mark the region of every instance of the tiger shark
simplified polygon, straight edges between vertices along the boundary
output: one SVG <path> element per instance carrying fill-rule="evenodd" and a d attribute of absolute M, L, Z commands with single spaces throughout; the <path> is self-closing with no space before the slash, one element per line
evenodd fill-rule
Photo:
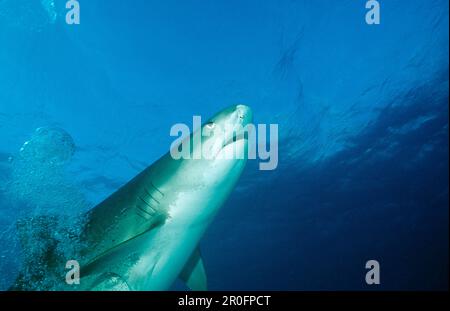
<path fill-rule="evenodd" d="M 78 258 L 57 258 L 50 250 L 44 257 L 48 261 L 46 269 L 64 271 L 65 260 L 72 259 L 79 261 L 80 267 L 79 271 L 80 277 L 78 285 L 63 285 L 70 290 L 168 290 L 178 277 L 192 290 L 207 290 L 207 279 L 203 262 L 199 249 L 199 243 L 220 208 L 233 190 L 245 166 L 247 158 L 248 138 L 245 134 L 245 125 L 252 123 L 252 110 L 246 105 L 237 105 L 225 109 L 211 118 L 196 131 L 187 137 L 175 148 L 179 149 L 188 146 L 190 155 L 200 151 L 208 153 L 208 157 L 175 159 L 172 152 L 167 153 L 91 210 L 85 215 L 82 230 L 77 240 L 76 253 Z M 12 289 L 26 289 L 23 272 L 19 277 Z M 194 135 L 214 130 L 212 135 L 204 136 L 196 143 Z M 232 151 L 245 156 L 231 158 L 224 155 Z M 49 227 L 52 222 L 44 221 L 45 226 Z M 65 278 L 59 278 L 60 283 L 65 283 Z"/>

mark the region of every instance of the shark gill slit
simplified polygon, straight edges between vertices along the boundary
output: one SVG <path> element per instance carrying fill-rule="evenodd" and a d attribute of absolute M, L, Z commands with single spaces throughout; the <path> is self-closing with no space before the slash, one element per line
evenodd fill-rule
<path fill-rule="evenodd" d="M 159 200 L 163 198 L 164 194 L 158 188 L 157 189 L 151 181 L 150 183 L 151 191 L 144 186 L 143 189 L 144 192 L 143 195 L 138 195 L 138 199 L 141 201 L 136 204 L 137 209 L 136 212 L 137 214 L 146 220 L 149 220 L 159 214 L 164 214 L 160 207 L 159 209 L 160 202 Z"/>
<path fill-rule="evenodd" d="M 139 207 L 138 210 L 136 212 L 137 215 L 143 218 L 148 221 L 149 220 L 151 219 L 151 216 L 147 216 L 150 214 L 142 214 L 146 212 L 141 209 Z"/>
<path fill-rule="evenodd" d="M 140 202 L 138 202 L 137 207 L 142 210 L 149 214 L 151 216 L 152 216 L 158 211 L 153 207 L 140 196 L 138 198 L 140 199 L 144 206 L 141 205 Z"/>
<path fill-rule="evenodd" d="M 162 198 L 164 196 L 164 192 L 163 194 L 152 182 L 150 182 L 150 186 L 156 190 L 161 196 Z"/>

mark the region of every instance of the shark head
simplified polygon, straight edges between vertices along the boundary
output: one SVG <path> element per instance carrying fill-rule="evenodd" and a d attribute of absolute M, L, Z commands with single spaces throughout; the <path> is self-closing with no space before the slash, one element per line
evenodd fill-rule
<path fill-rule="evenodd" d="M 235 105 L 222 110 L 208 120 L 199 129 L 173 147 L 180 152 L 184 151 L 184 158 L 170 160 L 174 166 L 175 176 L 178 193 L 194 192 L 200 191 L 211 200 L 217 199 L 217 204 L 209 204 L 218 207 L 222 198 L 226 198 L 239 178 L 245 166 L 248 152 L 248 142 L 249 132 L 251 128 L 246 126 L 252 123 L 252 110 L 246 105 Z"/>
<path fill-rule="evenodd" d="M 244 159 L 246 154 L 248 135 L 247 125 L 251 124 L 252 120 L 252 111 L 248 106 L 242 105 L 236 105 L 223 110 L 208 120 L 194 135 L 201 136 L 201 145 L 193 143 L 193 149 L 194 155 L 201 154 L 204 159 L 213 161 L 216 164 L 222 160 L 227 160 Z"/>
<path fill-rule="evenodd" d="M 176 217 L 176 213 L 185 215 L 190 219 L 201 219 L 208 218 L 215 213 L 234 188 L 245 167 L 248 155 L 248 142 L 252 128 L 253 115 L 251 109 L 244 105 L 235 105 L 222 110 L 208 120 L 191 135 L 182 140 L 180 144 L 173 147 L 179 151 L 186 147 L 189 152 L 184 149 L 186 157 L 178 159 L 170 158 L 169 162 L 173 172 L 171 179 L 164 183 L 176 186 L 172 192 L 177 194 L 177 200 L 182 200 L 187 204 L 172 204 L 181 207 L 171 209 L 170 214 Z M 161 185 L 163 193 L 165 188 L 169 192 L 168 188 Z M 171 158 L 171 152 L 167 155 Z"/>

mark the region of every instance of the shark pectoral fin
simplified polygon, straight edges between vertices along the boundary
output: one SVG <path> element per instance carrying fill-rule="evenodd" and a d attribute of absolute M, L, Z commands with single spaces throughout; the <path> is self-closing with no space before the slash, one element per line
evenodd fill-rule
<path fill-rule="evenodd" d="M 192 290 L 207 290 L 207 279 L 203 261 L 201 257 L 198 247 L 193 253 L 186 264 L 179 276 L 182 281 Z"/>

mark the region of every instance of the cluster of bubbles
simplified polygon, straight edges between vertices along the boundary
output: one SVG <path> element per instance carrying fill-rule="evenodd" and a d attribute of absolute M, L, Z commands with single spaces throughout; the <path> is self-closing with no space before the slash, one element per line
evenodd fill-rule
<path fill-rule="evenodd" d="M 49 249 L 48 243 L 52 243 L 50 248 L 57 252 L 58 257 L 67 258 L 74 251 L 69 247 L 75 243 L 65 243 L 72 241 L 81 227 L 79 222 L 81 213 L 87 209 L 87 204 L 84 197 L 75 184 L 71 182 L 67 172 L 67 166 L 75 153 L 76 147 L 72 137 L 63 129 L 56 127 L 40 127 L 35 130 L 29 139 L 25 142 L 16 155 L 10 158 L 10 176 L 4 191 L 8 200 L 9 211 L 8 226 L 0 230 L 0 236 L 8 236 L 8 240 L 12 247 L 6 248 L 0 252 L 3 263 L 0 268 L 0 272 L 8 267 L 21 265 L 19 261 L 23 262 L 22 267 L 34 267 L 29 271 L 25 270 L 36 285 L 36 271 L 45 270 L 44 262 L 36 262 L 43 249 Z M 5 283 L 15 278 L 7 280 L 1 280 L 1 286 L 4 290 Z M 11 254 L 11 252 L 21 251 L 20 261 L 17 255 Z M 51 219 L 51 230 L 47 223 Z M 52 281 L 44 278 L 42 282 Z M 27 278 L 26 273 L 23 278 Z"/>
<path fill-rule="evenodd" d="M 16 157 L 11 160 L 12 171 L 11 172 L 11 178 L 8 189 L 8 195 L 18 201 L 23 202 L 34 209 L 38 212 L 41 210 L 50 211 L 61 213 L 63 209 L 70 212 L 79 210 L 83 201 L 81 193 L 76 188 L 67 177 L 66 168 L 75 152 L 76 147 L 72 138 L 67 132 L 60 128 L 54 127 L 41 127 L 36 129 L 29 140 L 24 143 Z"/>
<path fill-rule="evenodd" d="M 67 164 L 70 160 L 75 152 L 75 144 L 71 136 L 67 132 L 60 128 L 54 127 L 40 127 L 35 130 L 30 139 L 24 143 L 20 150 L 19 154 L 21 158 L 26 161 L 35 161 L 41 164 L 48 164 L 56 166 Z"/>

